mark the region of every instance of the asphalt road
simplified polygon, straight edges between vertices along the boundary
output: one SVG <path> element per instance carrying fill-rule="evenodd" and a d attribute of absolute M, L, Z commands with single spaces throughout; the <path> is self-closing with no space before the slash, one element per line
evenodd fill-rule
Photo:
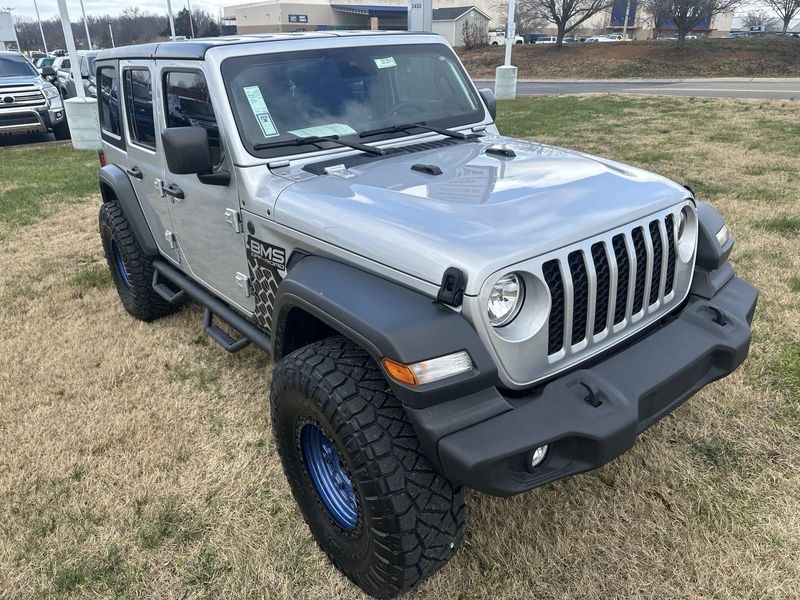
<path fill-rule="evenodd" d="M 602 93 L 659 95 L 672 96 L 686 96 L 788 100 L 800 100 L 800 79 L 695 79 L 691 80 L 583 80 L 579 81 L 567 80 L 518 80 L 517 87 L 517 95 Z M 494 80 L 474 80 L 479 88 L 485 87 L 494 88 Z"/>

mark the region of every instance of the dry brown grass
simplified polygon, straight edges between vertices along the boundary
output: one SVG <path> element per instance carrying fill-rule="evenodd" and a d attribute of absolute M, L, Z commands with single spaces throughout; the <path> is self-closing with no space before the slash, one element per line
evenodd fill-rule
<path fill-rule="evenodd" d="M 200 311 L 195 307 L 151 325 L 134 322 L 123 310 L 107 275 L 96 230 L 97 197 L 91 197 L 19 231 L 0 224 L 0 461 L 0 597 L 302 598 L 321 599 L 362 597 L 318 551 L 290 496 L 270 434 L 266 406 L 271 365 L 253 349 L 229 357 L 200 334 Z M 797 197 L 800 156 L 770 122 L 797 127 L 800 108 L 791 104 L 642 99 L 619 101 L 590 97 L 573 100 L 531 99 L 501 106 L 506 129 L 629 160 L 683 180 L 701 181 L 739 240 L 733 255 L 738 271 L 761 289 L 751 360 L 733 376 L 710 387 L 642 436 L 632 451 L 601 469 L 506 500 L 468 494 L 469 526 L 466 546 L 445 569 L 411 595 L 415 598 L 797 598 L 800 581 L 800 295 L 789 282 L 800 273 L 800 239 L 782 217 L 800 217 Z M 572 119 L 567 143 L 553 122 L 557 110 L 576 116 L 594 103 L 608 119 Z M 683 120 L 685 130 L 659 132 L 672 118 Z M 709 141 L 713 114 L 715 131 L 738 133 Z"/>

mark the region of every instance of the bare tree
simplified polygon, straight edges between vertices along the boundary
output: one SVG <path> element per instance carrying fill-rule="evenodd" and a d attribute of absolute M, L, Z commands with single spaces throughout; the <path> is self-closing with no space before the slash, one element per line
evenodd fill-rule
<path fill-rule="evenodd" d="M 787 33 L 790 22 L 800 13 L 800 0 L 763 0 L 763 4 L 768 7 L 777 14 L 778 18 L 783 24 L 782 32 Z"/>
<path fill-rule="evenodd" d="M 540 5 L 541 1 L 531 0 L 518 0 L 516 4 L 515 15 L 516 34 L 524 36 L 542 29 L 548 23 L 547 19 L 543 17 Z M 497 14 L 507 15 L 508 0 L 497 0 L 494 4 Z M 504 31 L 508 27 L 503 27 Z"/>
<path fill-rule="evenodd" d="M 678 47 L 684 46 L 686 36 L 702 22 L 710 22 L 713 17 L 719 14 L 733 11 L 737 7 L 742 4 L 743 0 L 643 0 L 642 7 L 653 15 L 659 15 L 663 22 L 671 22 L 677 31 Z"/>
<path fill-rule="evenodd" d="M 563 44 L 563 37 L 577 28 L 593 16 L 607 9 L 613 4 L 613 0 L 520 0 L 518 5 L 521 11 L 528 11 L 539 16 L 546 22 L 552 23 L 557 29 L 556 47 L 560 48 Z"/>
<path fill-rule="evenodd" d="M 754 10 L 747 13 L 743 20 L 743 26 L 748 28 L 753 27 L 763 27 L 764 32 L 771 31 L 777 28 L 779 21 L 768 12 L 764 10 Z"/>
<path fill-rule="evenodd" d="M 464 49 L 472 49 L 474 48 L 488 45 L 488 32 L 486 27 L 475 21 L 465 20 L 465 21 L 462 27 L 462 38 Z"/>

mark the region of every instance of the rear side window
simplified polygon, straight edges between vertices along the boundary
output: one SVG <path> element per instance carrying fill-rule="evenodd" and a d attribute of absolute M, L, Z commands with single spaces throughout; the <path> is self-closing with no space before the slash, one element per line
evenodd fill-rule
<path fill-rule="evenodd" d="M 123 85 L 129 134 L 131 141 L 150 149 L 155 149 L 155 130 L 151 78 L 150 71 L 145 68 L 134 68 L 123 71 Z"/>
<path fill-rule="evenodd" d="M 121 138 L 121 128 L 119 108 L 119 87 L 116 69 L 112 67 L 103 67 L 98 70 L 97 89 L 99 108 L 99 116 L 101 129 L 105 133 L 111 134 L 117 138 Z"/>
<path fill-rule="evenodd" d="M 198 72 L 180 71 L 170 71 L 165 74 L 166 127 L 200 126 L 207 129 L 213 164 L 218 165 L 222 162 L 222 152 L 219 131 L 204 75 Z"/>

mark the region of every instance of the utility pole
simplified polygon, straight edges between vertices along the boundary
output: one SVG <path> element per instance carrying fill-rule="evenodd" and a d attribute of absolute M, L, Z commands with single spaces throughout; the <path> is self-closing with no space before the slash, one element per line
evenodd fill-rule
<path fill-rule="evenodd" d="M 45 54 L 49 54 L 44 33 L 37 2 L 38 1 L 34 0 L 34 4 L 35 10 L 37 16 L 37 20 L 41 35 Z"/>
<path fill-rule="evenodd" d="M 88 46 L 88 50 L 92 50 L 92 44 L 90 35 L 88 25 L 86 14 L 84 6 L 84 0 L 80 0 L 80 2 L 82 13 L 87 41 Z"/>
<path fill-rule="evenodd" d="M 627 0 L 627 3 L 625 11 L 623 31 L 623 38 L 627 38 L 627 32 L 629 21 L 629 16 L 631 4 L 631 0 Z"/>
<path fill-rule="evenodd" d="M 176 41 L 176 35 L 175 30 L 174 19 L 172 9 L 171 0 L 167 0 L 168 14 L 171 33 L 171 37 L 172 41 Z"/>
<path fill-rule="evenodd" d="M 112 48 L 115 48 L 114 36 L 113 35 L 112 23 L 109 20 L 108 25 L 109 31 Z"/>
<path fill-rule="evenodd" d="M 189 21 L 191 38 L 193 39 L 195 38 L 195 34 L 193 24 L 192 11 L 191 4 L 191 0 L 187 0 L 187 3 L 189 15 Z"/>
<path fill-rule="evenodd" d="M 83 79 L 80 70 L 79 57 L 77 53 L 66 4 L 66 0 L 58 0 L 59 13 L 68 53 L 70 60 L 70 68 L 75 85 L 76 94 L 80 98 L 85 98 L 85 91 L 83 83 Z"/>

